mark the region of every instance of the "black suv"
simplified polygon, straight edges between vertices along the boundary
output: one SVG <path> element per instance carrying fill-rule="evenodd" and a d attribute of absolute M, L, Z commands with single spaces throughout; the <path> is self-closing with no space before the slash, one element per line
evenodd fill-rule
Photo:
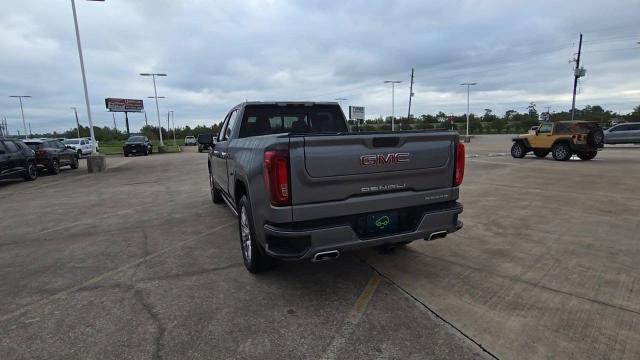
<path fill-rule="evenodd" d="M 198 134 L 197 137 L 197 142 L 198 150 L 199 152 L 203 152 L 205 150 L 209 150 L 210 146 L 215 142 L 213 134 Z"/>
<path fill-rule="evenodd" d="M 130 136 L 128 140 L 124 143 L 123 148 L 123 152 L 125 157 L 131 155 L 142 154 L 146 156 L 152 153 L 153 146 L 147 137 L 142 135 L 133 135 L 135 136 Z"/>
<path fill-rule="evenodd" d="M 33 151 L 20 140 L 0 139 L 0 179 L 6 179 L 22 177 L 27 180 L 35 180 L 37 176 L 37 169 L 36 162 Z"/>
<path fill-rule="evenodd" d="M 61 166 L 70 166 L 71 169 L 77 169 L 79 165 L 78 154 L 69 146 L 58 140 L 52 139 L 45 139 L 41 140 L 33 139 L 28 139 L 23 142 L 35 152 L 35 157 L 37 165 L 46 169 L 51 174 L 58 174 Z"/>

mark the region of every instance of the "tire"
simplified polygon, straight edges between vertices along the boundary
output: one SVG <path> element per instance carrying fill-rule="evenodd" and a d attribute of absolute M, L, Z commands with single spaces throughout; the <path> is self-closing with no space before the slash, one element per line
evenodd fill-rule
<path fill-rule="evenodd" d="M 73 169 L 78 169 L 79 165 L 79 159 L 77 157 L 73 157 L 70 164 L 70 168 Z"/>
<path fill-rule="evenodd" d="M 124 157 L 128 157 L 130 155 L 128 153 L 124 153 Z"/>
<path fill-rule="evenodd" d="M 49 174 L 50 174 L 54 175 L 59 173 L 60 171 L 60 164 L 58 159 L 53 159 L 47 168 Z"/>
<path fill-rule="evenodd" d="M 552 148 L 552 155 L 555 160 L 560 161 L 566 161 L 570 159 L 572 155 L 572 151 L 568 143 L 564 142 L 559 142 L 561 143 L 556 143 Z"/>
<path fill-rule="evenodd" d="M 596 157 L 597 153 L 597 151 L 580 151 L 582 152 L 578 152 L 577 155 L 580 159 L 586 161 L 591 160 Z"/>
<path fill-rule="evenodd" d="M 200 153 L 202 153 L 203 150 L 199 148 L 198 151 Z"/>
<path fill-rule="evenodd" d="M 25 180 L 30 181 L 36 180 L 37 176 L 37 168 L 36 164 L 32 161 L 28 161 L 27 164 L 25 173 L 24 178 Z"/>
<path fill-rule="evenodd" d="M 541 158 L 545 158 L 549 153 L 549 151 L 545 150 L 535 150 L 533 151 L 536 157 Z"/>
<path fill-rule="evenodd" d="M 223 204 L 224 200 L 220 191 L 220 189 L 216 188 L 214 179 L 213 178 L 211 171 L 209 171 L 210 192 L 212 201 L 215 204 Z"/>
<path fill-rule="evenodd" d="M 587 136 L 587 142 L 590 146 L 595 148 L 598 147 L 602 147 L 604 144 L 604 134 L 602 130 L 598 128 L 590 131 Z"/>
<path fill-rule="evenodd" d="M 83 155 L 82 152 L 82 150 L 78 150 L 77 153 L 79 159 L 81 159 Z"/>
<path fill-rule="evenodd" d="M 149 151 L 147 149 L 144 153 L 144 156 L 148 156 L 149 155 Z"/>
<path fill-rule="evenodd" d="M 239 203 L 238 210 L 238 225 L 241 248 L 245 267 L 250 272 L 256 274 L 270 269 L 274 264 L 274 259 L 267 255 L 262 247 L 256 240 L 251 211 L 251 206 L 248 197 L 244 194 Z"/>
<path fill-rule="evenodd" d="M 526 148 L 522 142 L 520 141 L 515 141 L 512 146 L 511 150 L 511 154 L 513 158 L 523 158 L 525 157 L 527 152 Z"/>

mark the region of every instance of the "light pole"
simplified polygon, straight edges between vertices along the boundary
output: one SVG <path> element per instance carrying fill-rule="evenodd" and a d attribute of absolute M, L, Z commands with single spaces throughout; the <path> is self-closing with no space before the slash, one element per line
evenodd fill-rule
<path fill-rule="evenodd" d="M 79 121 L 77 112 L 77 108 L 75 107 L 71 107 L 71 109 L 73 109 L 75 114 L 77 129 L 77 135 L 79 139 L 80 137 L 80 133 L 79 126 L 80 128 Z"/>
<path fill-rule="evenodd" d="M 80 63 L 82 76 L 85 99 L 87 111 L 90 132 L 92 148 L 92 155 L 97 153 L 96 148 L 97 142 L 95 137 L 94 132 L 91 113 L 90 107 L 90 103 L 87 84 L 82 50 L 77 17 L 75 5 L 75 0 L 71 0 L 72 10 L 73 14 L 76 37 Z"/>
<path fill-rule="evenodd" d="M 24 114 L 22 100 L 22 98 L 31 98 L 31 96 L 27 95 L 12 95 L 8 97 L 17 98 L 18 98 L 20 106 L 23 124 L 24 134 L 24 138 L 26 139 L 28 138 L 27 133 L 27 129 Z"/>
<path fill-rule="evenodd" d="M 174 115 L 174 111 L 172 110 L 168 112 L 171 114 L 171 118 L 173 130 L 173 145 L 176 146 L 176 139 L 175 126 Z"/>
<path fill-rule="evenodd" d="M 470 138 L 469 137 L 469 114 L 470 94 L 470 86 L 477 85 L 477 83 L 473 82 L 475 83 L 466 82 L 459 85 L 467 86 L 467 102 L 466 123 L 466 133 L 465 142 L 469 142 Z"/>
<path fill-rule="evenodd" d="M 392 86 L 392 118 L 391 123 L 392 131 L 395 131 L 395 84 L 402 83 L 402 81 L 396 80 L 386 80 L 388 81 L 384 81 L 384 83 L 390 83 Z"/>
<path fill-rule="evenodd" d="M 154 97 L 148 97 L 151 98 L 155 98 L 156 107 L 157 111 L 157 116 L 159 128 L 159 134 L 160 146 L 164 146 L 163 141 L 161 129 L 161 124 L 159 112 L 158 98 L 165 98 L 163 97 L 158 97 L 157 94 L 156 83 L 156 79 L 155 81 L 156 76 L 164 77 L 168 76 L 166 74 L 162 73 L 141 73 L 138 75 L 143 76 L 152 76 L 153 80 L 154 90 Z"/>

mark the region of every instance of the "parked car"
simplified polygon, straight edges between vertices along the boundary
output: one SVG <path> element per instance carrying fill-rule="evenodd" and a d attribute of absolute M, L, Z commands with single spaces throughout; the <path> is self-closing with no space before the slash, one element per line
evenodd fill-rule
<path fill-rule="evenodd" d="M 0 179 L 21 178 L 31 181 L 37 179 L 37 167 L 34 152 L 29 147 L 19 140 L 4 139 L 0 141 Z"/>
<path fill-rule="evenodd" d="M 88 137 L 84 137 L 85 141 L 89 143 L 89 145 L 93 146 L 92 142 L 93 142 L 92 138 Z M 96 140 L 95 143 L 96 152 L 99 152 L 99 141 Z"/>
<path fill-rule="evenodd" d="M 459 187 L 463 179 L 465 159 L 464 146 L 456 132 L 442 129 L 399 132 L 349 132 L 346 120 L 338 103 L 282 102 L 274 103 L 248 102 L 235 106 L 226 116 L 216 142 L 211 141 L 208 162 L 211 197 L 214 203 L 226 203 L 238 217 L 238 233 L 245 266 L 249 272 L 259 272 L 268 269 L 272 259 L 321 261 L 336 258 L 344 251 L 375 246 L 402 246 L 416 239 L 435 240 L 461 229 L 462 223 L 457 216 L 464 210 L 458 201 Z"/>
<path fill-rule="evenodd" d="M 195 146 L 197 145 L 197 141 L 195 137 L 193 136 L 186 136 L 185 139 L 185 146 Z"/>
<path fill-rule="evenodd" d="M 146 156 L 153 153 L 153 145 L 146 136 L 139 135 L 135 135 L 130 137 L 123 145 L 123 152 L 125 157 L 132 155 L 142 154 Z"/>
<path fill-rule="evenodd" d="M 64 144 L 69 146 L 71 149 L 75 150 L 79 158 L 81 158 L 85 155 L 91 155 L 93 151 L 93 147 L 89 141 L 83 138 L 78 138 L 74 139 L 65 139 Z"/>
<path fill-rule="evenodd" d="M 66 145 L 60 141 L 53 139 L 40 140 L 32 139 L 28 139 L 23 142 L 32 149 L 35 153 L 36 162 L 39 167 L 46 169 L 49 174 L 58 174 L 61 166 L 68 166 L 72 169 L 77 169 L 79 166 L 78 153 L 68 145 Z"/>
<path fill-rule="evenodd" d="M 215 143 L 214 135 L 212 134 L 198 134 L 197 140 L 198 152 L 202 152 L 206 150 L 210 150 L 211 145 L 209 145 Z"/>
<path fill-rule="evenodd" d="M 617 144 L 640 143 L 640 122 L 636 122 L 632 123 L 624 123 L 615 125 L 611 127 L 604 132 L 604 138 L 606 144 Z"/>
<path fill-rule="evenodd" d="M 541 124 L 532 134 L 531 130 L 528 134 L 519 135 L 512 139 L 511 155 L 515 158 L 524 158 L 528 152 L 533 152 L 536 157 L 543 158 L 551 152 L 554 159 L 560 161 L 568 161 L 574 153 L 582 160 L 590 160 L 596 157 L 598 150 L 602 148 L 604 143 L 604 135 L 602 130 L 598 124 L 594 122 L 584 121 L 559 121 L 552 123 L 546 122 Z"/>

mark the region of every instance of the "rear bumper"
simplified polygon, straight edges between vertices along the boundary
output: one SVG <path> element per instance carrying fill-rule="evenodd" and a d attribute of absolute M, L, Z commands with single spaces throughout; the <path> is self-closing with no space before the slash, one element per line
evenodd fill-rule
<path fill-rule="evenodd" d="M 417 217 L 416 225 L 405 231 L 397 233 L 372 237 L 359 235 L 352 222 L 346 217 L 341 224 L 339 220 L 333 219 L 324 225 L 322 220 L 316 221 L 308 226 L 291 226 L 297 224 L 286 224 L 281 226 L 270 224 L 264 226 L 266 252 L 271 256 L 285 260 L 300 260 L 312 258 L 316 253 L 337 250 L 341 252 L 371 247 L 384 244 L 390 244 L 421 239 L 429 239 L 432 234 L 445 232 L 452 233 L 462 228 L 463 224 L 457 217 L 463 210 L 462 204 L 455 202 L 449 202 L 435 206 L 425 207 Z"/>

